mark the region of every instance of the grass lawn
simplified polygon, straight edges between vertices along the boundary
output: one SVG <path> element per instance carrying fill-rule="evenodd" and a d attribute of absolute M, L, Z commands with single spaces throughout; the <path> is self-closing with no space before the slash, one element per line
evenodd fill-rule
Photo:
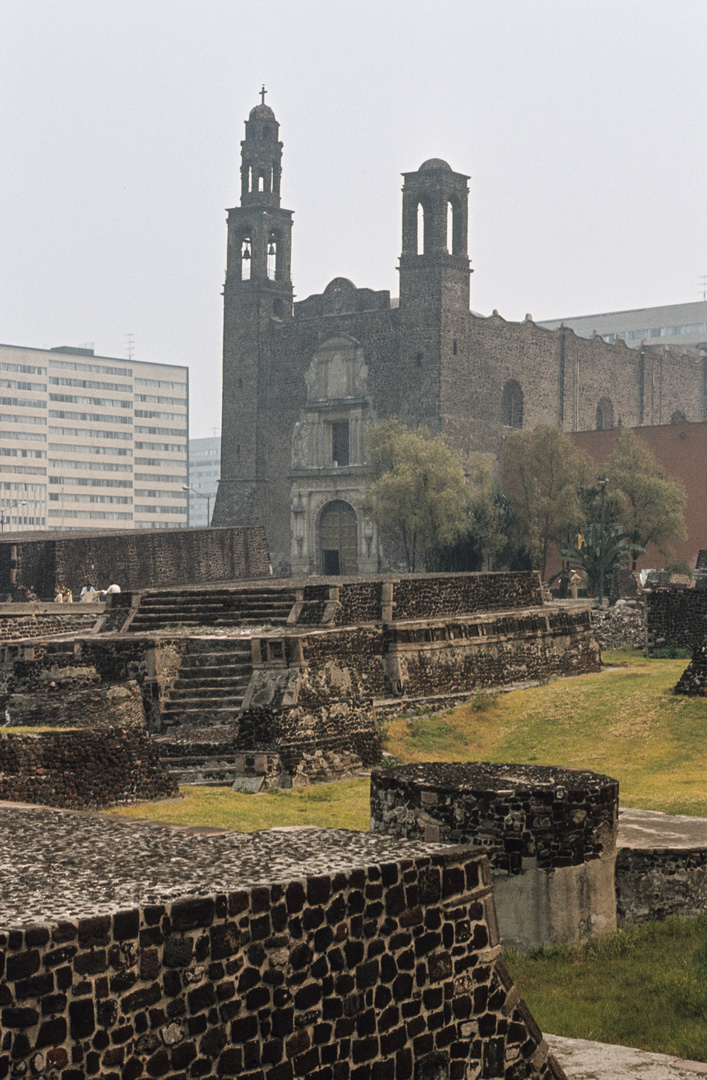
<path fill-rule="evenodd" d="M 707 917 L 686 920 L 672 919 L 662 923 L 649 923 L 612 935 L 599 942 L 577 948 L 557 947 L 535 950 L 529 955 L 507 952 L 503 958 L 539 1026 L 545 1031 L 570 1037 L 616 1043 L 699 1061 L 707 1061 Z"/>
<path fill-rule="evenodd" d="M 367 778 L 331 784 L 285 790 L 277 789 L 258 795 L 237 793 L 228 788 L 190 786 L 182 789 L 183 799 L 142 804 L 110 809 L 106 813 L 185 825 L 199 825 L 247 832 L 287 825 L 310 825 L 368 831 L 370 814 L 369 803 L 369 782 Z"/>
<path fill-rule="evenodd" d="M 604 653 L 604 661 L 617 669 L 555 681 L 539 687 L 495 695 L 478 695 L 475 699 L 444 714 L 403 717 L 392 721 L 387 728 L 385 748 L 407 763 L 431 760 L 483 761 L 546 764 L 589 769 L 619 779 L 622 806 L 707 817 L 707 699 L 672 695 L 672 690 L 688 660 L 654 660 L 626 652 Z"/>

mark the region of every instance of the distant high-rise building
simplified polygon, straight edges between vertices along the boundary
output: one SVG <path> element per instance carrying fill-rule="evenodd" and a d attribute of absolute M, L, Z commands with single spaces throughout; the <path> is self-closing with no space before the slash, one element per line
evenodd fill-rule
<path fill-rule="evenodd" d="M 64 346 L 48 350 L 0 344 L 0 526 L 4 532 L 32 529 L 83 529 L 168 528 L 187 526 L 187 509 L 188 373 L 187 367 L 96 356 L 93 349 Z"/>
<path fill-rule="evenodd" d="M 221 437 L 189 439 L 189 488 L 189 526 L 205 526 L 209 524 L 218 485 L 220 471 Z"/>

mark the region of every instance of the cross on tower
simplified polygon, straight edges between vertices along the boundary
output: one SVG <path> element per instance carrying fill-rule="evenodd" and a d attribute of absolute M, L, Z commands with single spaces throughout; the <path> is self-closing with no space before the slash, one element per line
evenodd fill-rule
<path fill-rule="evenodd" d="M 261 103 L 265 105 L 265 96 L 267 92 L 263 83 L 261 90 L 260 95 L 261 93 Z"/>

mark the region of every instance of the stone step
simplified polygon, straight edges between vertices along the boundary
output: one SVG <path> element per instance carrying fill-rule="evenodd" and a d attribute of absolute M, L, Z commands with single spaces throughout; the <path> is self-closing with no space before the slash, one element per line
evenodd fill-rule
<path fill-rule="evenodd" d="M 181 691 L 187 689 L 203 691 L 211 689 L 218 690 L 240 689 L 249 682 L 250 674 L 246 671 L 238 675 L 220 677 L 216 676 L 204 677 L 195 675 L 191 677 L 186 675 L 177 679 L 171 688 L 170 697 L 174 691 Z"/>
<path fill-rule="evenodd" d="M 161 760 L 169 772 L 176 769 L 201 768 L 215 769 L 226 768 L 236 768 L 236 763 L 234 759 L 235 751 L 230 754 L 212 755 L 194 754 L 181 757 L 162 756 Z"/>
<path fill-rule="evenodd" d="M 228 694 L 230 695 L 212 696 L 200 695 L 166 700 L 163 706 L 163 715 L 192 711 L 209 712 L 213 709 L 223 709 L 227 708 L 238 711 L 243 699 L 243 694 Z"/>
<path fill-rule="evenodd" d="M 181 688 L 172 688 L 165 704 L 181 704 L 188 701 L 200 702 L 226 698 L 242 700 L 243 694 L 247 684 L 242 682 L 240 685 L 230 684 L 226 686 L 215 687 L 211 686 L 204 687 L 193 684 L 188 684 Z"/>
<path fill-rule="evenodd" d="M 142 596 L 140 603 L 140 609 L 210 607 L 235 608 L 243 609 L 256 608 L 262 609 L 291 607 L 295 597 L 289 598 L 277 597 L 273 598 L 265 597 L 214 597 L 203 595 L 192 597 L 184 597 L 175 598 Z"/>
<path fill-rule="evenodd" d="M 239 710 L 235 708 L 227 708 L 211 708 L 207 710 L 195 709 L 163 714 L 162 723 L 164 728 L 190 728 L 194 729 L 230 724 L 237 720 Z"/>
<path fill-rule="evenodd" d="M 241 774 L 235 765 L 231 766 L 214 767 L 208 766 L 202 767 L 197 765 L 192 767 L 168 769 L 169 775 L 180 785 L 219 786 L 230 786 Z"/>
<path fill-rule="evenodd" d="M 205 673 L 214 672 L 226 672 L 232 669 L 235 671 L 250 666 L 250 646 L 241 652 L 204 652 L 188 653 L 179 666 L 179 670 Z"/>

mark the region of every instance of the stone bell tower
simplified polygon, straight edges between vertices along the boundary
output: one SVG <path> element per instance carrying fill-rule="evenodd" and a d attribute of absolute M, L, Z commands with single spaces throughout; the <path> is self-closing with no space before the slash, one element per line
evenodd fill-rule
<path fill-rule="evenodd" d="M 471 271 L 468 255 L 468 176 L 453 172 L 447 161 L 429 158 L 416 172 L 404 173 L 402 220 L 402 250 L 400 258 L 400 359 L 406 391 L 402 405 L 402 418 L 411 423 L 424 423 L 434 432 L 444 427 L 445 384 L 452 377 L 457 361 L 466 351 L 469 320 Z"/>
<path fill-rule="evenodd" d="M 292 212 L 280 206 L 282 144 L 274 112 L 265 102 L 265 90 L 263 86 L 260 103 L 252 109 L 245 125 L 246 136 L 241 145 L 241 205 L 228 211 L 227 269 L 224 290 L 224 321 L 221 475 L 212 524 L 265 524 L 267 515 L 266 452 L 265 432 L 267 421 L 266 381 L 263 377 L 274 323 L 279 324 L 292 318 L 291 246 Z"/>

